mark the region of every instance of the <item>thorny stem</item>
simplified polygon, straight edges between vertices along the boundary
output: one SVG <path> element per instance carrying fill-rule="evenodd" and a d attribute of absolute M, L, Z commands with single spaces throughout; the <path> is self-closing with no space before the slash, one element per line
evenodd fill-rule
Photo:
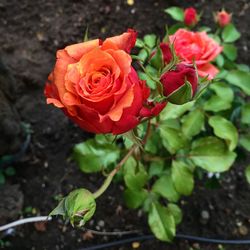
<path fill-rule="evenodd" d="M 105 180 L 100 188 L 93 194 L 95 199 L 102 195 L 106 190 L 109 186 L 112 181 L 112 180 L 115 175 L 121 168 L 128 159 L 140 146 L 135 144 L 132 147 L 124 157 L 116 166 L 109 174 Z M 142 143 L 143 143 L 144 146 L 150 134 L 151 124 L 149 119 L 148 123 L 147 130 L 144 138 Z"/>
<path fill-rule="evenodd" d="M 138 147 L 135 143 L 125 156 L 111 172 L 105 180 L 101 187 L 93 194 L 95 199 L 102 195 L 106 190 L 109 186 L 112 180 L 115 175 L 120 169 L 123 165 L 134 152 Z"/>

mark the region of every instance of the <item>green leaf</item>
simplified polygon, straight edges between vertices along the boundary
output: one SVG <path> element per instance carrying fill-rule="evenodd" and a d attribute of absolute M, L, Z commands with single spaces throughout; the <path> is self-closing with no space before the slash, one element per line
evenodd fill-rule
<path fill-rule="evenodd" d="M 137 37 L 135 47 L 142 48 L 144 47 L 144 43 L 142 39 L 138 38 Z"/>
<path fill-rule="evenodd" d="M 182 130 L 185 136 L 189 138 L 190 138 L 200 133 L 200 132 L 204 126 L 204 113 L 199 109 L 194 109 L 194 110 L 189 112 L 188 114 L 183 117 L 182 122 Z"/>
<path fill-rule="evenodd" d="M 152 231 L 158 240 L 170 242 L 173 238 L 175 235 L 175 221 L 173 216 L 169 210 L 165 207 L 162 206 L 158 203 L 152 203 L 148 216 L 148 223 Z"/>
<path fill-rule="evenodd" d="M 210 87 L 216 94 L 217 95 L 212 95 L 210 99 L 209 100 L 205 102 L 204 107 L 205 110 L 208 111 L 218 112 L 224 110 L 230 109 L 234 98 L 234 93 L 233 91 L 228 84 L 226 84 L 222 82 L 218 83 L 213 83 Z"/>
<path fill-rule="evenodd" d="M 162 52 L 159 46 L 157 46 L 155 53 L 152 58 L 151 57 L 150 63 L 154 68 L 159 69 L 163 68 L 164 64 L 162 53 Z"/>
<path fill-rule="evenodd" d="M 240 135 L 240 137 L 239 144 L 248 151 L 250 152 L 250 134 L 246 134 L 248 135 Z"/>
<path fill-rule="evenodd" d="M 138 54 L 138 58 L 143 62 L 145 62 L 148 57 L 148 54 L 146 50 L 145 49 L 141 49 L 139 53 Z"/>
<path fill-rule="evenodd" d="M 147 143 L 145 145 L 145 151 L 149 152 L 155 155 L 156 154 L 157 154 L 159 144 L 158 146 L 159 139 L 160 141 L 160 137 L 157 129 L 155 132 L 154 130 L 154 134 L 153 132 L 150 137 L 147 139 Z"/>
<path fill-rule="evenodd" d="M 245 172 L 246 178 L 249 184 L 250 184 L 250 166 L 249 164 L 245 170 Z"/>
<path fill-rule="evenodd" d="M 175 7 L 171 7 L 164 10 L 164 12 L 170 15 L 174 20 L 182 22 L 184 21 L 184 10 L 181 8 L 177 7 L 173 6 Z"/>
<path fill-rule="evenodd" d="M 158 194 L 172 202 L 176 202 L 179 200 L 180 196 L 176 190 L 173 183 L 171 176 L 169 174 L 165 174 L 157 180 L 154 184 L 152 188 L 152 191 Z"/>
<path fill-rule="evenodd" d="M 49 215 L 52 216 L 56 215 L 60 215 L 64 216 L 66 215 L 65 204 L 65 198 L 63 198 L 56 207 L 57 208 L 55 208 L 51 211 Z"/>
<path fill-rule="evenodd" d="M 209 32 L 211 31 L 211 28 L 206 26 L 203 26 L 198 29 L 200 32 L 204 31 L 208 33 Z"/>
<path fill-rule="evenodd" d="M 141 206 L 146 198 L 147 198 L 147 194 L 148 194 L 146 190 L 145 189 L 141 189 L 137 190 L 126 189 L 124 192 L 124 198 L 126 205 L 130 208 L 136 209 L 137 208 Z"/>
<path fill-rule="evenodd" d="M 177 192 L 183 195 L 187 195 L 186 196 L 191 194 L 194 186 L 194 182 L 193 175 L 189 167 L 184 163 L 180 161 L 173 161 L 172 164 L 172 177 L 173 183 Z"/>
<path fill-rule="evenodd" d="M 14 168 L 13 167 L 9 167 L 5 169 L 5 174 L 8 176 L 12 176 L 16 174 L 16 172 Z"/>
<path fill-rule="evenodd" d="M 86 141 L 82 143 L 76 145 L 73 150 L 73 158 L 78 164 L 81 170 L 86 173 L 98 172 L 98 171 L 102 170 L 103 167 L 107 167 L 110 164 L 114 163 L 119 159 L 120 153 L 120 152 L 116 145 L 107 140 L 105 136 L 101 135 L 99 135 L 92 139 Z"/>
<path fill-rule="evenodd" d="M 223 67 L 225 61 L 223 56 L 220 54 L 216 57 L 216 63 L 219 67 Z"/>
<path fill-rule="evenodd" d="M 229 109 L 231 108 L 231 102 L 229 102 L 216 95 L 214 95 L 206 102 L 205 102 L 204 106 L 204 110 L 209 111 L 217 112 Z"/>
<path fill-rule="evenodd" d="M 250 95 L 250 73 L 248 72 L 237 70 L 231 70 L 233 71 L 229 71 L 225 79 L 231 84 L 236 86 L 243 90 L 247 95 Z"/>
<path fill-rule="evenodd" d="M 219 36 L 216 34 L 208 34 L 209 36 L 210 37 L 218 43 L 221 44 L 221 40 Z"/>
<path fill-rule="evenodd" d="M 233 151 L 236 147 L 238 143 L 238 134 L 237 130 L 233 124 L 233 123 L 224 118 L 220 116 L 213 116 L 211 117 L 210 117 L 208 122 L 211 127 L 213 128 L 214 132 L 215 135 L 225 140 L 228 146 L 230 151 Z"/>
<path fill-rule="evenodd" d="M 170 203 L 169 203 L 167 207 L 167 208 L 172 215 L 173 215 L 175 222 L 176 225 L 180 224 L 180 223 L 182 220 L 182 212 L 180 208 L 176 204 Z"/>
<path fill-rule="evenodd" d="M 242 105 L 241 114 L 241 122 L 245 124 L 250 124 L 250 103 L 245 104 L 243 107 Z"/>
<path fill-rule="evenodd" d="M 149 34 L 145 35 L 143 39 L 146 45 L 151 48 L 154 48 L 156 44 L 156 40 L 157 38 L 155 34 Z"/>
<path fill-rule="evenodd" d="M 181 28 L 185 28 L 185 25 L 182 23 L 177 23 L 173 25 L 169 28 L 168 33 L 168 35 L 172 35 L 173 34 L 178 30 Z"/>
<path fill-rule="evenodd" d="M 127 187 L 132 190 L 140 190 L 146 183 L 148 179 L 148 175 L 143 166 L 140 162 L 136 162 L 136 160 L 132 157 L 130 157 L 126 162 L 124 165 L 124 180 L 125 182 Z"/>
<path fill-rule="evenodd" d="M 193 101 L 191 102 L 189 102 L 182 105 L 177 105 L 169 103 L 167 105 L 164 109 L 160 114 L 160 120 L 175 119 L 181 116 L 186 112 L 190 110 L 194 105 L 195 102 Z"/>
<path fill-rule="evenodd" d="M 224 42 L 229 42 L 227 43 L 233 42 L 240 38 L 241 34 L 237 31 L 236 27 L 231 23 L 226 26 L 225 27 L 222 32 L 222 40 L 223 38 Z"/>
<path fill-rule="evenodd" d="M 237 69 L 241 70 L 239 71 L 250 72 L 250 67 L 248 65 L 244 64 L 237 64 L 236 67 L 237 65 Z"/>
<path fill-rule="evenodd" d="M 172 154 L 176 153 L 178 150 L 186 146 L 187 142 L 187 140 L 183 135 L 181 130 L 175 127 L 171 127 L 166 120 L 164 124 L 160 124 L 159 128 L 163 146 Z"/>
<path fill-rule="evenodd" d="M 4 184 L 5 182 L 5 177 L 1 171 L 0 173 L 0 185 Z"/>
<path fill-rule="evenodd" d="M 192 149 L 190 153 L 190 158 L 194 163 L 196 165 L 210 172 L 222 172 L 228 170 L 233 163 L 237 155 L 233 152 L 228 151 L 226 146 L 224 142 L 221 140 L 215 137 L 210 136 L 208 137 L 199 138 L 192 143 Z"/>
<path fill-rule="evenodd" d="M 154 161 L 152 162 L 151 162 L 149 170 L 149 176 L 150 178 L 154 176 L 160 176 L 162 174 L 164 167 L 164 162 L 162 161 Z"/>
<path fill-rule="evenodd" d="M 229 60 L 234 61 L 237 57 L 237 48 L 232 44 L 223 44 L 223 52 Z"/>
<path fill-rule="evenodd" d="M 145 80 L 147 85 L 149 85 L 147 86 L 154 90 L 155 88 L 156 90 L 156 82 L 150 78 L 147 74 L 141 71 L 138 72 L 139 77 L 141 80 Z"/>

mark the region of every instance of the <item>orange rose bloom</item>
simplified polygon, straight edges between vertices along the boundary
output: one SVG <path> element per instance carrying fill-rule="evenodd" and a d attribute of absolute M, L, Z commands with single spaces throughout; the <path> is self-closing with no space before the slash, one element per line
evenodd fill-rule
<path fill-rule="evenodd" d="M 139 79 L 136 72 L 131 65 L 132 60 L 130 55 L 128 54 L 135 44 L 136 38 L 136 31 L 129 30 L 121 35 L 109 38 L 103 42 L 98 39 L 68 46 L 64 49 L 57 51 L 57 60 L 53 71 L 49 76 L 45 89 L 45 94 L 47 98 L 47 103 L 62 109 L 66 115 L 79 125 L 84 130 L 95 133 L 107 133 L 120 134 L 128 131 L 138 125 L 143 115 L 151 116 L 156 114 L 160 106 L 162 110 L 165 104 L 159 104 L 150 108 L 150 110 L 144 106 L 147 102 L 150 92 L 143 81 Z"/>

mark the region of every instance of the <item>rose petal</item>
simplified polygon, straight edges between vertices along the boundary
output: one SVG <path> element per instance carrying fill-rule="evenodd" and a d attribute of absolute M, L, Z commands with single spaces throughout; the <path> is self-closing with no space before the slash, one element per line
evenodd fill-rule
<path fill-rule="evenodd" d="M 64 106 L 61 102 L 56 99 L 52 98 L 47 98 L 46 102 L 48 103 L 46 104 L 52 104 L 57 107 L 59 108 L 63 108 Z"/>
<path fill-rule="evenodd" d="M 108 50 L 107 52 L 114 58 L 121 71 L 121 74 L 119 74 L 123 77 L 127 75 L 128 75 L 131 70 L 131 64 L 132 60 L 130 56 L 128 54 L 121 50 L 116 51 L 112 50 Z"/>
<path fill-rule="evenodd" d="M 116 45 L 118 49 L 124 50 L 125 52 L 130 53 L 131 50 L 135 45 L 137 34 L 137 32 L 132 29 L 128 29 L 128 31 L 118 36 L 113 36 L 115 37 L 108 38 L 104 41 L 102 46 L 105 47 L 106 47 L 107 43 L 109 43 L 109 46 L 107 47 L 108 49 L 110 45 L 111 46 L 110 42 L 111 42 Z"/>
<path fill-rule="evenodd" d="M 209 81 L 210 80 L 214 78 L 219 71 L 214 65 L 210 64 L 206 64 L 202 66 L 199 66 L 198 69 L 198 74 L 202 77 L 208 76 Z"/>
<path fill-rule="evenodd" d="M 78 61 L 83 55 L 87 53 L 91 50 L 99 46 L 100 44 L 100 40 L 98 39 L 94 39 L 96 40 L 93 40 L 76 44 L 71 45 L 66 47 L 65 49 L 69 56 L 70 56 L 76 60 Z"/>
<path fill-rule="evenodd" d="M 134 98 L 134 93 L 132 88 L 129 88 L 128 90 L 121 98 L 118 102 L 114 104 L 110 111 L 103 117 L 104 116 L 100 116 L 100 117 L 101 122 L 105 117 L 106 116 L 107 116 L 113 121 L 119 121 L 122 115 L 124 107 L 125 108 L 131 106 L 132 103 Z"/>

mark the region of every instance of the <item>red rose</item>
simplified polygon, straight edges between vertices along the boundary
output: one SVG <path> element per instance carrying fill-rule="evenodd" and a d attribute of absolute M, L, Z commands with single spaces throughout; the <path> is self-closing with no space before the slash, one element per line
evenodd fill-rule
<path fill-rule="evenodd" d="M 197 24 L 198 20 L 198 16 L 196 10 L 197 9 L 195 9 L 191 7 L 192 8 L 189 8 L 185 9 L 184 14 L 184 21 L 185 25 L 190 26 L 195 26 Z"/>
<path fill-rule="evenodd" d="M 175 104 L 182 104 L 187 102 L 191 100 L 194 96 L 196 92 L 198 84 L 198 80 L 195 68 L 192 66 L 181 63 L 177 65 L 175 69 L 164 73 L 161 77 L 160 80 L 163 86 L 163 93 L 169 101 Z"/>
<path fill-rule="evenodd" d="M 173 57 L 172 52 L 169 45 L 166 43 L 160 43 L 160 47 L 162 52 L 163 58 L 163 60 L 165 64 L 169 64 Z"/>
<path fill-rule="evenodd" d="M 174 44 L 174 48 L 177 55 L 181 60 L 187 64 L 192 64 L 194 60 L 197 66 L 199 76 L 203 77 L 207 75 L 209 79 L 213 79 L 218 72 L 218 69 L 213 65 L 210 62 L 214 60 L 222 51 L 222 47 L 214 40 L 208 36 L 206 32 L 193 32 L 183 29 L 179 29 L 174 35 L 170 36 L 170 41 Z"/>
<path fill-rule="evenodd" d="M 159 48 L 155 49 L 151 54 L 149 58 L 150 63 L 156 68 L 158 69 L 162 68 L 166 65 L 170 63 L 173 57 L 172 52 L 169 45 L 166 43 L 161 42 Z"/>
<path fill-rule="evenodd" d="M 215 22 L 218 23 L 219 26 L 223 28 L 224 27 L 230 23 L 231 21 L 231 19 L 232 15 L 228 13 L 224 10 L 223 10 L 219 12 L 218 11 L 215 17 Z"/>
<path fill-rule="evenodd" d="M 107 133 L 120 134 L 129 131 L 139 124 L 142 117 L 140 112 L 145 109 L 150 92 L 143 81 L 139 79 L 137 73 L 131 65 L 132 59 L 128 53 L 135 44 L 136 38 L 136 32 L 131 29 L 127 32 L 115 37 L 108 38 L 103 42 L 98 39 L 82 43 L 71 45 L 57 52 L 57 60 L 54 69 L 48 79 L 45 89 L 48 104 L 53 104 L 57 107 L 62 109 L 66 115 L 82 128 L 87 131 L 95 133 Z M 149 115 L 157 113 L 152 111 Z"/>

